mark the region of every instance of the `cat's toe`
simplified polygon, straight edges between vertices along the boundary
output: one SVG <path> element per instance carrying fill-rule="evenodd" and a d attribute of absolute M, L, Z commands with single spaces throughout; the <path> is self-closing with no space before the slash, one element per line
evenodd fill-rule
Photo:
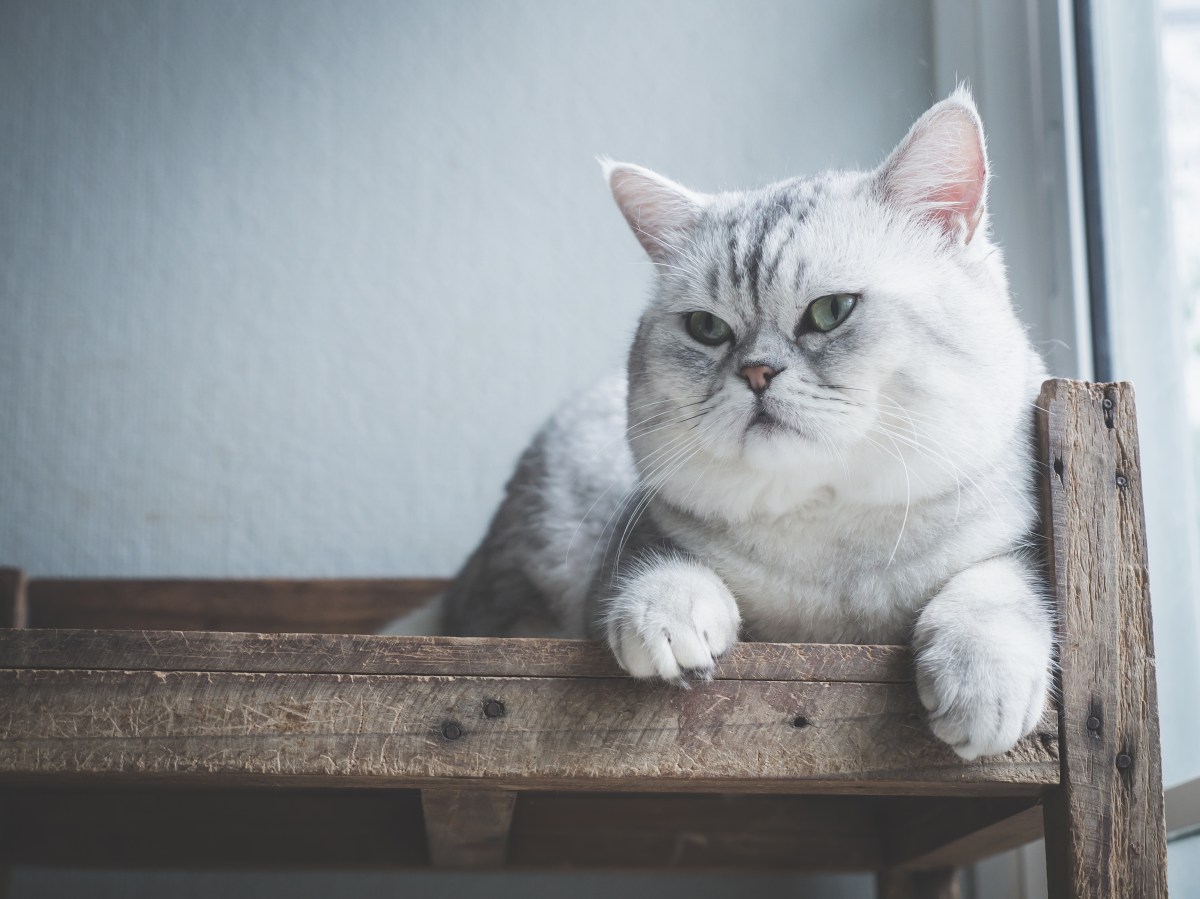
<path fill-rule="evenodd" d="M 1049 686 L 1046 670 L 1009 671 L 989 677 L 974 666 L 965 666 L 956 672 L 941 666 L 925 664 L 918 658 L 918 690 L 922 702 L 929 714 L 929 724 L 934 735 L 949 745 L 963 759 L 972 760 L 1009 751 L 1036 726 L 1046 702 Z"/>
<path fill-rule="evenodd" d="M 736 642 L 740 619 L 735 600 L 713 571 L 694 563 L 681 560 L 672 560 L 646 570 L 627 582 L 612 602 L 608 622 L 609 644 L 622 667 L 635 677 L 655 677 L 676 683 L 686 683 L 688 678 L 711 680 L 718 659 Z"/>
<path fill-rule="evenodd" d="M 1000 560 L 975 566 L 952 580 L 920 613 L 913 631 L 918 692 L 934 734 L 966 760 L 1007 752 L 1036 727 L 1048 697 L 1053 651 L 1052 621 L 1037 592 L 1019 570 Z"/>
<path fill-rule="evenodd" d="M 682 682 L 684 677 L 667 643 L 663 640 L 647 640 L 625 621 L 609 628 L 609 643 L 620 666 L 633 677 L 645 679 L 658 678 L 675 682 Z"/>
<path fill-rule="evenodd" d="M 1036 724 L 1045 701 L 1046 691 L 1040 684 L 1026 683 L 1021 685 L 1010 685 L 1007 689 L 976 697 L 974 700 L 964 699 L 947 707 L 931 711 L 930 722 L 934 734 L 950 745 L 959 756 L 967 760 L 1004 753 L 1012 749 Z"/>

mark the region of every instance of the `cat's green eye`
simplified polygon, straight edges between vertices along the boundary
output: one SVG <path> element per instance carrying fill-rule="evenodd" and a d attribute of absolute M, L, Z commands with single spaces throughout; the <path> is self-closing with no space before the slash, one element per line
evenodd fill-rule
<path fill-rule="evenodd" d="M 858 298 L 855 294 L 842 293 L 824 296 L 817 299 L 808 308 L 807 317 L 813 329 L 822 332 L 828 332 L 845 322 L 856 305 Z"/>
<path fill-rule="evenodd" d="M 707 312 L 697 311 L 686 314 L 686 325 L 689 335 L 698 342 L 711 346 L 716 346 L 732 339 L 733 333 L 730 327 L 724 320 Z"/>

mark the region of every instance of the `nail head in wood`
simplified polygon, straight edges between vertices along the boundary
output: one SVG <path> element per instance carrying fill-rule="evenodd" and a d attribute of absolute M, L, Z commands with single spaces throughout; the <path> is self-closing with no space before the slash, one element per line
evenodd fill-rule
<path fill-rule="evenodd" d="M 453 741 L 458 739 L 462 736 L 463 732 L 461 725 L 457 722 L 453 721 L 449 721 L 443 724 L 442 730 L 442 734 L 445 739 Z"/>
<path fill-rule="evenodd" d="M 1128 485 L 1128 480 L 1125 475 L 1117 474 L 1115 481 L 1117 486 L 1123 488 Z"/>
<path fill-rule="evenodd" d="M 1087 719 L 1086 726 L 1089 731 L 1094 732 L 1099 731 L 1101 724 L 1100 720 L 1097 716 L 1092 716 Z"/>
<path fill-rule="evenodd" d="M 485 701 L 483 709 L 485 716 L 490 719 L 497 719 L 503 717 L 506 712 L 505 704 L 499 700 L 493 699 Z"/>
<path fill-rule="evenodd" d="M 1121 753 L 1116 757 L 1116 767 L 1121 770 L 1126 770 L 1132 766 L 1132 760 L 1129 754 Z"/>

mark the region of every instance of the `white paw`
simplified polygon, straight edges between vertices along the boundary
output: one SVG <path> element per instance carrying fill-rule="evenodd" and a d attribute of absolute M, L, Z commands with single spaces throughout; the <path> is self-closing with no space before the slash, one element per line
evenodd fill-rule
<path fill-rule="evenodd" d="M 721 579 L 704 565 L 682 559 L 667 559 L 653 562 L 627 580 L 610 602 L 606 619 L 608 641 L 621 667 L 636 678 L 658 678 L 685 685 L 688 674 L 711 680 L 716 661 L 732 647 L 737 638 L 740 616 L 735 600 Z"/>
<path fill-rule="evenodd" d="M 1036 727 L 1048 698 L 1053 643 L 1050 616 L 1023 579 L 970 569 L 957 577 L 923 609 L 914 632 L 918 691 L 934 734 L 965 760 L 1007 752 Z"/>

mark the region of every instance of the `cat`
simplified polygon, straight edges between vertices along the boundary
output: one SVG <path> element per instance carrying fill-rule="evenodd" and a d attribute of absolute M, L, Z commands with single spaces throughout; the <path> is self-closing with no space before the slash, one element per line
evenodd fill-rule
<path fill-rule="evenodd" d="M 486 536 L 438 603 L 423 615 L 429 632 L 464 635 L 540 635 L 602 638 L 630 675 L 680 683 L 711 677 L 716 661 L 739 640 L 900 643 L 915 647 L 918 692 L 934 734 L 966 760 L 1007 751 L 1036 726 L 1048 697 L 1053 653 L 1053 621 L 1028 540 L 1035 523 L 1031 412 L 1046 370 L 1012 310 L 1001 253 L 990 238 L 987 205 L 989 165 L 982 125 L 970 92 L 961 87 L 924 113 L 877 170 L 801 177 L 746 192 L 699 194 L 640 166 L 602 160 L 613 197 L 655 268 L 654 288 L 629 353 L 627 371 L 562 407 L 524 452 Z"/>

